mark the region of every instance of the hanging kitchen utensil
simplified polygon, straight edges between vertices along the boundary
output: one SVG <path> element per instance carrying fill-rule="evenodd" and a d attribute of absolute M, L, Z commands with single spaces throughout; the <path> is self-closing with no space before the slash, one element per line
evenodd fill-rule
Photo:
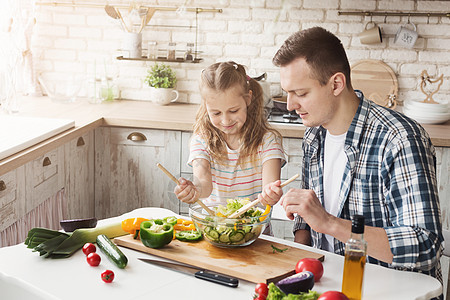
<path fill-rule="evenodd" d="M 380 105 L 393 109 L 396 107 L 398 94 L 398 83 L 396 75 L 390 67 L 382 61 L 376 60 L 361 60 L 353 65 L 351 68 L 351 80 L 353 88 L 362 91 L 367 98 Z"/>
<path fill-rule="evenodd" d="M 180 182 L 166 169 L 159 163 L 157 163 L 158 168 L 159 168 L 174 182 L 178 185 L 180 185 Z M 215 215 L 214 211 L 213 211 L 205 205 L 202 201 L 198 200 L 195 202 L 200 205 L 203 209 L 205 209 L 208 213 L 209 214 L 213 216 Z"/>
<path fill-rule="evenodd" d="M 125 31 L 130 32 L 127 27 L 119 11 L 114 6 L 110 5 L 105 5 L 105 12 L 112 18 L 118 20 L 120 20 L 121 24 L 122 27 Z"/>
<path fill-rule="evenodd" d="M 236 218 L 237 218 L 244 213 L 250 209 L 255 206 L 259 203 L 259 199 L 257 199 L 253 201 L 242 207 L 232 214 L 227 217 L 231 219 Z M 299 174 L 296 174 L 281 184 L 280 187 L 282 188 L 284 187 L 299 177 Z"/>
<path fill-rule="evenodd" d="M 142 32 L 142 31 L 149 22 L 153 16 L 156 11 L 156 8 L 150 7 L 149 7 L 146 12 L 142 19 L 141 28 L 140 26 L 139 33 Z"/>

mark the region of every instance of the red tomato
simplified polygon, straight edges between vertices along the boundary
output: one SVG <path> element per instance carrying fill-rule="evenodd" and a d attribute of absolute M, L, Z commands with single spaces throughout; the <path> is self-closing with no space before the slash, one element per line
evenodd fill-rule
<path fill-rule="evenodd" d="M 266 296 L 260 295 L 256 296 L 255 294 L 255 298 L 252 299 L 255 300 L 266 300 Z"/>
<path fill-rule="evenodd" d="M 255 288 L 255 293 L 259 296 L 255 299 L 260 299 L 261 296 L 263 298 L 261 299 L 266 299 L 266 298 L 268 294 L 268 287 L 266 283 L 258 283 Z"/>
<path fill-rule="evenodd" d="M 101 258 L 97 253 L 94 252 L 87 255 L 87 261 L 90 266 L 98 266 L 100 264 Z"/>
<path fill-rule="evenodd" d="M 340 292 L 336 291 L 328 291 L 322 294 L 321 294 L 318 300 L 349 300 L 349 298 L 344 294 Z"/>
<path fill-rule="evenodd" d="M 91 253 L 96 252 L 96 248 L 94 244 L 90 243 L 86 243 L 83 247 L 82 250 L 85 255 L 87 255 Z"/>
<path fill-rule="evenodd" d="M 310 258 L 305 258 L 298 261 L 295 268 L 296 273 L 299 273 L 303 271 L 309 271 L 313 273 L 314 275 L 314 281 L 316 282 L 320 280 L 323 274 L 323 267 L 322 263 L 318 259 Z"/>
<path fill-rule="evenodd" d="M 103 281 L 107 283 L 111 283 L 114 279 L 114 272 L 110 270 L 105 270 L 102 274 L 101 272 L 101 277 Z"/>

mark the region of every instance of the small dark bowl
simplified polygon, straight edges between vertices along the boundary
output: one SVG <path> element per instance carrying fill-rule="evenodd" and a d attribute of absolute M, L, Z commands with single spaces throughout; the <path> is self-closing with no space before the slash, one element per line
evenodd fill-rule
<path fill-rule="evenodd" d="M 97 224 L 97 219 L 95 218 L 88 218 L 84 219 L 63 220 L 59 221 L 62 228 L 63 228 L 65 232 L 72 232 L 76 230 L 76 229 L 85 228 L 95 228 Z"/>

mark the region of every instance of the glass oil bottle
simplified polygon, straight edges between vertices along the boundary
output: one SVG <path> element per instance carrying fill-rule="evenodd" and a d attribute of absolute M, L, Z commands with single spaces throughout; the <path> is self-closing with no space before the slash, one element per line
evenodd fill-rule
<path fill-rule="evenodd" d="M 366 261 L 367 247 L 367 242 L 363 239 L 364 229 L 364 216 L 360 215 L 352 215 L 352 226 L 350 239 L 346 242 L 345 251 L 345 257 L 342 287 L 342 292 L 351 300 L 360 300 L 362 296 L 362 292 L 364 269 Z"/>

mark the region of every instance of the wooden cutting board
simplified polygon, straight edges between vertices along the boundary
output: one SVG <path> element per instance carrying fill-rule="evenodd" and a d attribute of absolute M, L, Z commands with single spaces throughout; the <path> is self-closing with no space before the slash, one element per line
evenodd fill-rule
<path fill-rule="evenodd" d="M 204 240 L 194 243 L 190 243 L 174 240 L 168 245 L 159 249 L 154 249 L 144 246 L 140 240 L 136 240 L 130 235 L 114 238 L 115 244 L 168 259 L 201 267 L 213 271 L 256 283 L 263 282 L 275 282 L 283 278 L 291 275 L 295 273 L 295 266 L 299 259 L 306 258 L 316 258 L 322 261 L 324 260 L 324 255 L 320 254 L 269 241 L 262 239 L 258 239 L 252 244 L 246 247 L 228 248 L 220 248 L 212 245 Z M 273 252 L 272 245 L 280 249 L 289 249 L 283 252 Z"/>
<path fill-rule="evenodd" d="M 397 78 L 393 70 L 388 65 L 381 61 L 377 60 L 362 60 L 355 63 L 351 68 L 351 80 L 353 88 L 362 91 L 365 97 L 380 105 L 393 109 L 397 106 L 398 90 L 398 83 Z"/>

